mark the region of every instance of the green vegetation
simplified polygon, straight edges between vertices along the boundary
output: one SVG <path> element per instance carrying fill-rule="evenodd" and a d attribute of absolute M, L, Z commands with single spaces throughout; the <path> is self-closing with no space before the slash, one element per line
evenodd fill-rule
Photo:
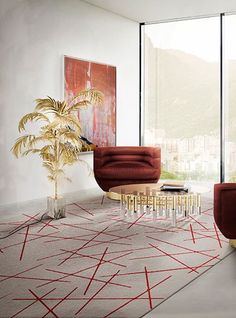
<path fill-rule="evenodd" d="M 236 182 L 236 171 L 232 172 L 230 173 L 232 174 L 230 174 L 228 182 Z"/>
<path fill-rule="evenodd" d="M 166 171 L 162 170 L 161 173 L 160 179 L 177 179 L 177 175 L 176 175 L 173 173 Z"/>

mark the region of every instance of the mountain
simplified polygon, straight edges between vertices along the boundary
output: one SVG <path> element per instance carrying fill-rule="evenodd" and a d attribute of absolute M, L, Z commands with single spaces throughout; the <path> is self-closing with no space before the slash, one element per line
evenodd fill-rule
<path fill-rule="evenodd" d="M 173 137 L 180 138 L 215 133 L 219 130 L 219 64 L 206 61 L 193 55 L 176 50 L 166 49 L 152 48 L 152 52 L 146 59 L 146 64 L 148 68 L 145 81 L 149 83 L 147 92 L 146 103 L 148 100 L 148 110 L 146 124 L 147 122 L 149 127 L 166 129 L 166 137 Z M 230 104 L 230 110 L 228 113 L 231 129 L 229 138 L 236 141 L 236 60 L 228 62 L 226 70 L 229 86 L 225 82 L 226 91 Z M 156 82 L 150 84 L 151 80 Z"/>

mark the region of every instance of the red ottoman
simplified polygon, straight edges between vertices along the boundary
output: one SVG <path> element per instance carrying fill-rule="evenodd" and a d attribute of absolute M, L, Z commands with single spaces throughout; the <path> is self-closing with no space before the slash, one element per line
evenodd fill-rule
<path fill-rule="evenodd" d="M 225 237 L 229 239 L 232 246 L 236 248 L 236 183 L 224 183 L 220 184 L 214 184 L 214 215 L 215 221 L 219 229 Z"/>
<path fill-rule="evenodd" d="M 161 165 L 161 151 L 159 147 L 129 146 L 119 146 L 115 147 L 99 147 L 94 150 L 94 175 L 97 182 L 103 191 L 108 191 L 111 187 L 128 184 L 147 183 L 155 183 L 160 179 Z"/>

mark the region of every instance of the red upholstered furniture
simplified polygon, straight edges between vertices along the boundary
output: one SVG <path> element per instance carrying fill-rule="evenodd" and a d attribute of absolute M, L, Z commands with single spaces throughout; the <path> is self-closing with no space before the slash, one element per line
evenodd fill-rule
<path fill-rule="evenodd" d="M 112 187 L 125 184 L 146 183 L 155 183 L 159 180 L 161 167 L 161 151 L 159 147 L 118 146 L 116 147 L 99 147 L 94 150 L 94 172 L 95 178 L 98 184 L 104 191 L 108 191 Z"/>
<path fill-rule="evenodd" d="M 214 184 L 214 215 L 215 221 L 219 229 L 226 238 L 230 239 L 230 244 L 236 248 L 236 183 L 224 183 L 220 184 Z"/>

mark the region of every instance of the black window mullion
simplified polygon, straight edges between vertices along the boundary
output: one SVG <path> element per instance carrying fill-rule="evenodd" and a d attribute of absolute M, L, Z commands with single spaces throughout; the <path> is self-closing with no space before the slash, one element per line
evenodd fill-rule
<path fill-rule="evenodd" d="M 223 50 L 223 23 L 224 13 L 223 13 L 221 14 L 220 15 L 220 181 L 222 184 L 225 180 L 225 139 L 224 118 L 224 86 L 223 88 L 224 83 L 223 80 L 224 70 L 223 59 L 224 61 Z"/>

